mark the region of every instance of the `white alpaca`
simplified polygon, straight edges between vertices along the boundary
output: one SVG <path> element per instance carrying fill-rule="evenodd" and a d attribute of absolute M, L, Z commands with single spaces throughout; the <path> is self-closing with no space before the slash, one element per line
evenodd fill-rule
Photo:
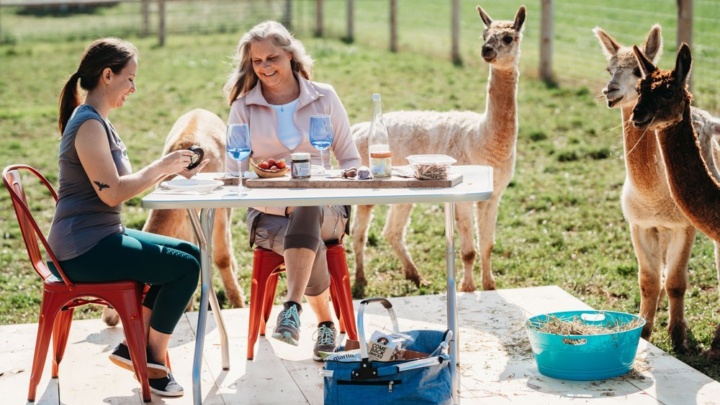
<path fill-rule="evenodd" d="M 404 111 L 385 114 L 384 119 L 388 129 L 394 165 L 405 165 L 407 156 L 417 154 L 446 154 L 455 158 L 459 164 L 488 165 L 493 167 L 493 195 L 491 200 L 476 204 L 477 230 L 482 272 L 482 287 L 486 290 L 496 289 L 491 269 L 490 256 L 494 243 L 494 234 L 500 200 L 513 175 L 515 161 L 518 126 L 516 94 L 519 74 L 518 67 L 523 26 L 526 15 L 526 8 L 522 5 L 517 12 L 514 21 L 495 21 L 478 5 L 477 10 L 485 26 L 483 33 L 482 57 L 490 65 L 485 112 L 481 114 L 473 112 Z M 406 278 L 418 285 L 423 282 L 406 248 L 405 229 L 409 223 L 412 204 L 398 204 L 390 206 L 383 234 L 401 260 Z M 473 272 L 476 255 L 473 236 L 473 203 L 456 204 L 456 219 L 464 271 L 461 287 L 464 292 L 476 290 Z M 358 206 L 352 230 L 356 267 L 356 284 L 365 286 L 364 261 L 364 249 L 373 206 Z M 352 132 L 364 163 L 367 166 L 368 154 L 367 149 L 369 122 L 353 125 Z"/>
<path fill-rule="evenodd" d="M 194 145 L 200 146 L 204 152 L 204 158 L 211 160 L 203 169 L 204 172 L 224 172 L 225 140 L 225 123 L 214 113 L 201 109 L 195 109 L 179 117 L 167 136 L 162 154 L 164 155 L 175 150 L 186 149 Z M 228 302 L 234 307 L 244 307 L 243 293 L 237 279 L 238 266 L 233 252 L 231 232 L 231 209 L 217 209 L 213 229 L 213 261 L 222 278 Z M 142 231 L 164 235 L 195 242 L 196 240 L 186 210 L 151 210 Z M 102 319 L 110 326 L 116 325 L 119 319 L 115 310 L 105 308 Z"/>
<path fill-rule="evenodd" d="M 621 109 L 626 173 L 621 200 L 623 214 L 630 225 L 631 239 L 638 262 L 639 280 L 641 292 L 640 315 L 647 320 L 642 333 L 643 338 L 649 339 L 653 329 L 656 310 L 661 296 L 663 284 L 662 277 L 666 278 L 664 287 L 669 299 L 669 320 L 668 327 L 674 350 L 681 352 L 687 350 L 686 339 L 686 322 L 684 316 L 684 298 L 687 281 L 687 266 L 695 237 L 696 231 L 672 198 L 659 146 L 653 130 L 634 127 L 631 122 L 632 112 L 638 99 L 636 85 L 641 75 L 632 47 L 623 46 L 602 29 L 596 26 L 594 32 L 608 61 L 607 69 L 611 77 L 603 92 L 606 98 L 608 107 Z M 693 120 L 702 136 L 701 141 L 704 156 L 713 175 L 720 180 L 713 158 L 713 137 L 719 127 L 714 119 L 706 112 L 697 109 L 693 110 Z M 643 47 L 646 54 L 655 60 L 659 59 L 662 49 L 662 39 L 659 25 L 654 25 L 651 30 Z M 718 264 L 718 246 L 716 242 L 716 267 Z"/>

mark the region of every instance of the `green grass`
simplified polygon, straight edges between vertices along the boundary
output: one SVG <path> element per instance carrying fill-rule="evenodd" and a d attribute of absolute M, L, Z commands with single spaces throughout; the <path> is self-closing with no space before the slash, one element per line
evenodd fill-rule
<path fill-rule="evenodd" d="M 594 308 L 637 313 L 639 305 L 637 265 L 619 202 L 624 173 L 619 112 L 607 109 L 598 95 L 606 78 L 604 60 L 589 28 L 576 33 L 579 42 L 587 43 L 586 65 L 579 65 L 566 78 L 561 70 L 559 86 L 548 86 L 536 80 L 537 35 L 529 31 L 523 44 L 518 106 L 520 124 L 515 177 L 502 199 L 493 254 L 493 266 L 499 289 L 556 284 Z M 358 10 L 358 15 L 366 15 L 359 24 L 356 44 L 344 44 L 336 35 L 328 39 L 312 38 L 309 30 L 300 30 L 300 37 L 316 61 L 315 79 L 333 84 L 344 101 L 352 123 L 370 119 L 372 92 L 382 92 L 385 111 L 406 109 L 465 110 L 484 111 L 488 68 L 479 58 L 477 34 L 481 24 L 466 0 L 463 6 L 463 66 L 449 64 L 449 50 L 428 40 L 427 51 L 420 46 L 438 22 L 423 16 L 411 35 L 405 33 L 400 54 L 388 53 L 382 25 L 372 26 L 371 9 Z M 158 158 L 165 136 L 176 118 L 192 108 L 203 107 L 225 118 L 229 112 L 221 91 L 242 26 L 232 31 L 203 35 L 169 35 L 166 47 L 156 47 L 156 38 L 126 35 L 141 51 L 137 81 L 138 92 L 110 116 L 128 147 L 133 165 L 138 168 Z M 19 162 L 30 163 L 57 181 L 57 95 L 65 77 L 75 70 L 81 53 L 92 37 L 73 34 L 50 41 L 22 40 L 0 45 L 0 140 L 0 167 Z M 442 205 L 417 205 L 407 237 L 412 255 L 429 284 L 419 289 L 403 279 L 399 263 L 381 234 L 386 207 L 376 207 L 369 240 L 366 296 L 396 296 L 440 293 L 445 288 Z M 36 322 L 40 293 L 38 280 L 30 268 L 7 194 L 0 192 L 0 324 Z M 718 307 L 718 283 L 710 240 L 698 234 L 691 259 L 685 306 L 693 344 L 700 350 L 709 347 L 714 329 L 720 322 Z M 243 288 L 248 293 L 251 261 L 242 211 L 235 211 L 233 234 Z M 667 331 L 667 302 L 663 302 L 651 342 L 671 353 Z M 124 212 L 125 224 L 139 229 L 147 216 L 139 197 L 127 202 Z M 720 366 L 707 363 L 697 354 L 678 358 L 719 380 Z M 624 42 L 643 39 L 655 17 L 651 15 L 622 37 Z M 492 16 L 505 19 L 513 16 L 519 1 L 487 6 Z M 33 208 L 47 227 L 53 213 L 46 196 L 32 196 L 39 201 Z M 529 2 L 529 27 L 537 24 L 537 2 Z M 672 51 L 668 45 L 663 65 L 670 65 Z M 94 317 L 98 313 L 92 310 L 77 316 Z M 3 31 L 11 24 L 3 14 Z M 216 285 L 222 298 L 224 292 L 218 278 Z M 412 35 L 418 35 L 419 43 L 410 43 Z M 443 12 L 424 3 L 431 12 Z"/>

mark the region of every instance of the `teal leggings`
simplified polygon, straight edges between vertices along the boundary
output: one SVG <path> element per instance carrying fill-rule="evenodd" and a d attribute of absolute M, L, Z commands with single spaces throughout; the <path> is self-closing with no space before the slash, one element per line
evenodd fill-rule
<path fill-rule="evenodd" d="M 111 235 L 102 239 L 95 247 L 80 256 L 60 263 L 67 276 L 75 282 L 101 282 L 125 280 L 134 280 L 151 285 L 142 304 L 152 310 L 150 322 L 151 327 L 159 332 L 169 334 L 173 332 L 198 284 L 200 265 L 200 252 L 197 246 L 182 240 L 126 228 L 126 233 Z M 49 263 L 51 271 L 57 275 L 55 266 Z"/>

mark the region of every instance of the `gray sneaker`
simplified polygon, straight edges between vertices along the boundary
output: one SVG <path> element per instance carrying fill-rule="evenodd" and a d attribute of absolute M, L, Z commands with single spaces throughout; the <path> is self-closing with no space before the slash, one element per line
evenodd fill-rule
<path fill-rule="evenodd" d="M 318 361 L 323 361 L 323 359 L 319 352 L 334 352 L 336 348 L 336 343 L 337 333 L 334 324 L 329 327 L 323 324 L 316 330 L 314 338 L 315 342 L 313 353 L 313 360 Z"/>
<path fill-rule="evenodd" d="M 274 330 L 272 337 L 279 340 L 297 347 L 300 335 L 299 331 L 301 323 L 298 311 L 296 305 L 292 305 L 288 308 L 284 308 L 280 313 L 277 320 L 277 325 Z"/>

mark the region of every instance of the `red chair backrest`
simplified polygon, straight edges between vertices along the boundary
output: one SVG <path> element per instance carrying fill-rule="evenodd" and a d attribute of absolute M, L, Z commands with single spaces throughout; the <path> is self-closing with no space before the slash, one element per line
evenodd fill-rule
<path fill-rule="evenodd" d="M 2 175 L 4 184 L 10 194 L 18 222 L 30 260 L 37 274 L 44 280 L 52 275 L 43 256 L 40 246 L 41 244 L 54 264 L 64 282 L 71 291 L 75 285 L 69 280 L 62 270 L 43 233 L 34 218 L 28 206 L 26 194 L 22 182 L 20 170 L 33 174 L 47 189 L 52 196 L 55 204 L 58 198 L 57 194 L 50 182 L 37 170 L 27 165 L 18 164 L 8 166 L 4 169 Z"/>

